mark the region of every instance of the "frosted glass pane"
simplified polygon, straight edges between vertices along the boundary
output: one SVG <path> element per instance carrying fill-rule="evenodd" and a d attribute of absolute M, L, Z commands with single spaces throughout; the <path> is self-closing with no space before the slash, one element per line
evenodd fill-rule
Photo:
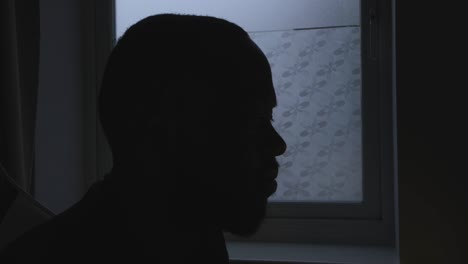
<path fill-rule="evenodd" d="M 278 106 L 274 109 L 273 116 L 275 121 L 273 125 L 286 142 L 288 147 L 284 155 L 277 158 L 280 164 L 278 180 L 278 191 L 269 199 L 276 201 L 361 201 L 362 197 L 361 101 L 360 27 L 343 27 L 323 29 L 249 33 L 251 37 L 266 55 L 271 65 L 278 102 Z"/>
<path fill-rule="evenodd" d="M 167 13 L 173 13 L 207 15 L 213 16 L 225 19 L 237 24 L 249 32 L 256 31 L 272 31 L 302 28 L 332 27 L 339 26 L 360 25 L 360 18 L 359 16 L 360 0 L 116 0 L 116 36 L 118 37 L 130 26 L 145 17 L 156 14 Z"/>

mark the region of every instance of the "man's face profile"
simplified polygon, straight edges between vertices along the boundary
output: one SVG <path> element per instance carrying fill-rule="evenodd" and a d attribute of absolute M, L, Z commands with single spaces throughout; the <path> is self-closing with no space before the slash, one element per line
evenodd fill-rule
<path fill-rule="evenodd" d="M 246 236 L 253 234 L 258 228 L 264 218 L 268 197 L 276 191 L 276 179 L 278 172 L 278 164 L 275 157 L 283 154 L 286 148 L 285 142 L 272 126 L 272 109 L 277 105 L 275 93 L 272 83 L 270 66 L 266 58 L 254 43 L 250 41 L 251 50 L 254 56 L 247 61 L 241 77 L 241 84 L 245 86 L 250 90 L 257 89 L 263 91 L 249 110 L 248 122 L 246 127 L 236 123 L 236 119 L 227 121 L 225 125 L 220 125 L 216 134 L 209 131 L 200 131 L 210 136 L 201 134 L 196 136 L 199 140 L 195 140 L 199 147 L 195 147 L 196 152 L 192 154 L 195 158 L 199 172 L 193 172 L 194 175 L 210 174 L 205 185 L 210 187 L 209 193 L 213 195 L 210 203 L 225 230 L 234 234 Z M 232 78 L 238 78 L 234 72 Z"/>

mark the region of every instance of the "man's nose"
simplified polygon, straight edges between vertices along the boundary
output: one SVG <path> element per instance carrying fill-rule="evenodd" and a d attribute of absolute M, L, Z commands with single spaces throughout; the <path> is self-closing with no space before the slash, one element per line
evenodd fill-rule
<path fill-rule="evenodd" d="M 287 149 L 287 145 L 283 138 L 278 134 L 276 130 L 273 131 L 275 131 L 274 142 L 274 154 L 275 156 L 279 156 L 285 153 L 286 149 Z"/>

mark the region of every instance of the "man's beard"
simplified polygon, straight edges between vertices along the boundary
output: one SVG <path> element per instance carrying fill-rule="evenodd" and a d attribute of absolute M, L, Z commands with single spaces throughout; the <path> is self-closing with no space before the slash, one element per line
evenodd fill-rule
<path fill-rule="evenodd" d="M 266 215 L 266 211 L 267 201 L 265 197 L 257 196 L 255 197 L 250 197 L 250 199 L 243 199 L 234 201 L 232 200 L 228 201 L 228 203 L 222 210 L 222 217 L 221 221 L 223 230 L 238 236 L 248 237 L 256 233 L 260 227 Z"/>
<path fill-rule="evenodd" d="M 232 162 L 228 163 L 222 160 L 217 160 L 212 162 L 213 166 L 209 170 L 199 167 L 205 164 L 204 162 L 192 162 L 185 173 L 189 176 L 192 171 L 203 171 L 204 177 L 199 178 L 194 177 L 178 186 L 184 186 L 188 189 L 182 192 L 193 203 L 200 205 L 208 218 L 207 221 L 219 226 L 224 231 L 240 236 L 247 237 L 255 234 L 262 224 L 265 217 L 269 193 L 265 184 L 259 175 L 263 173 L 251 168 L 253 167 L 248 161 L 239 161 L 245 166 L 239 167 L 232 166 Z M 224 157 L 224 160 L 234 160 L 234 157 L 230 159 Z M 200 202 L 195 201 L 200 198 Z"/>

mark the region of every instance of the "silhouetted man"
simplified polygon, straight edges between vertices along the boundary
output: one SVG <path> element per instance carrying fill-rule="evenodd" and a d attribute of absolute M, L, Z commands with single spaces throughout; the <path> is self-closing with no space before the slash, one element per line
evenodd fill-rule
<path fill-rule="evenodd" d="M 264 217 L 268 197 L 275 192 L 278 167 L 275 157 L 285 152 L 286 144 L 271 125 L 272 109 L 277 103 L 270 68 L 266 58 L 242 28 L 225 20 L 209 17 L 165 14 L 148 17 L 130 27 L 120 39 L 109 57 L 103 80 L 99 103 L 100 119 L 113 154 L 113 169 L 104 179 L 93 186 L 81 201 L 48 222 L 35 228 L 10 245 L 3 254 L 5 259 L 12 255 L 18 260 L 31 259 L 31 263 L 85 263 L 89 262 L 160 263 L 229 263 L 222 231 L 244 236 L 254 235 Z"/>

